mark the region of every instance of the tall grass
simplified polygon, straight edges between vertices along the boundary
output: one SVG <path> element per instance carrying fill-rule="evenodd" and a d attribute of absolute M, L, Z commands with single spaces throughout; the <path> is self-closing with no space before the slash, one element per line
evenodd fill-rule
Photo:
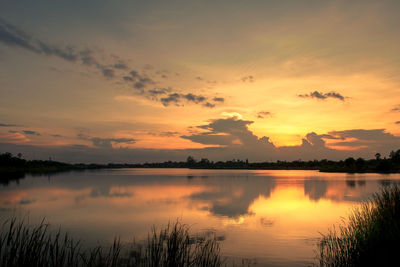
<path fill-rule="evenodd" d="M 66 233 L 62 233 L 60 229 L 55 232 L 50 231 L 49 225 L 43 221 L 38 226 L 29 226 L 26 221 L 13 218 L 2 224 L 0 236 L 0 267 L 23 266 L 41 267 L 52 266 L 97 266 L 101 267 L 106 266 L 114 267 L 121 266 L 138 266 L 142 267 L 165 266 L 222 266 L 219 245 L 214 237 L 190 236 L 188 226 L 177 222 L 158 231 L 154 226 L 148 236 L 147 242 L 141 245 L 133 244 L 123 246 L 119 239 L 115 239 L 112 245 L 108 247 L 97 246 L 91 249 L 83 249 L 80 241 L 76 241 Z"/>
<path fill-rule="evenodd" d="M 359 208 L 355 209 L 344 224 L 330 231 L 327 235 L 323 236 L 321 243 L 319 245 L 319 261 L 321 266 L 400 266 L 400 188 L 397 186 L 393 186 L 382 189 L 380 193 L 374 194 L 373 197 Z"/>

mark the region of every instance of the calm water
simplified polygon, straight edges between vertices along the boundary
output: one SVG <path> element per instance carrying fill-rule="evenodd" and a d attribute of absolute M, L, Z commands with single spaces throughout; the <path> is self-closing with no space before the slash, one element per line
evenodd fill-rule
<path fill-rule="evenodd" d="M 305 266 L 313 264 L 319 232 L 326 233 L 327 229 L 340 222 L 342 217 L 346 217 L 355 206 L 385 185 L 400 182 L 400 175 L 320 173 L 316 171 L 193 170 L 185 169 L 118 169 L 81 172 L 64 173 L 50 176 L 26 177 L 17 183 L 13 182 L 7 185 L 0 185 L 0 218 L 4 220 L 14 214 L 22 216 L 29 214 L 30 221 L 38 221 L 45 217 L 53 225 L 61 225 L 63 229 L 85 241 L 89 245 L 109 242 L 116 236 L 120 236 L 123 241 L 144 240 L 152 225 L 164 226 L 170 221 L 174 221 L 178 218 L 184 223 L 190 225 L 193 232 L 215 232 L 221 241 L 223 255 L 233 258 L 244 258 L 253 260 L 260 266 Z"/>

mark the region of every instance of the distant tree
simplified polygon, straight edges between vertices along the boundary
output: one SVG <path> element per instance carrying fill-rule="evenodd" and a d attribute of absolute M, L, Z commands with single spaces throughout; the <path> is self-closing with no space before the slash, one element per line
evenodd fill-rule
<path fill-rule="evenodd" d="M 355 164 L 356 160 L 354 158 L 351 157 L 347 158 L 344 162 L 346 167 L 351 168 L 353 168 Z"/>
<path fill-rule="evenodd" d="M 196 164 L 196 160 L 191 156 L 188 156 L 187 161 L 186 161 L 188 166 L 194 166 Z"/>
<path fill-rule="evenodd" d="M 210 161 L 206 158 L 202 158 L 199 163 L 200 164 L 203 166 L 205 165 L 209 165 L 210 163 Z"/>
<path fill-rule="evenodd" d="M 359 170 L 363 169 L 365 165 L 365 161 L 364 159 L 360 157 L 361 158 L 358 158 L 355 162 L 356 168 Z"/>
<path fill-rule="evenodd" d="M 381 154 L 379 152 L 375 154 L 376 160 L 380 160 L 381 156 Z"/>
<path fill-rule="evenodd" d="M 22 157 L 22 153 L 18 153 L 17 156 L 17 157 L 21 159 Z"/>
<path fill-rule="evenodd" d="M 391 151 L 389 157 L 392 161 L 398 163 L 396 162 L 400 162 L 400 149 L 398 150 L 395 152 L 396 151 Z"/>

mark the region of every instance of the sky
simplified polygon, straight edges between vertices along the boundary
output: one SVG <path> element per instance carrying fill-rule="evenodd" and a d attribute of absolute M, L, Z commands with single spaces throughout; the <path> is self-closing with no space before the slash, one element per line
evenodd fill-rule
<path fill-rule="evenodd" d="M 0 152 L 22 153 L 25 158 L 46 159 L 74 162 L 152 162 L 170 160 L 185 160 L 188 155 L 213 160 L 247 159 L 254 161 L 337 159 L 348 157 L 373 158 L 377 151 L 386 157 L 391 150 L 400 149 L 400 30 L 400 1 L 313 1 L 254 1 L 164 1 L 114 1 L 108 0 L 86 1 L 6 1 L 0 1 Z"/>

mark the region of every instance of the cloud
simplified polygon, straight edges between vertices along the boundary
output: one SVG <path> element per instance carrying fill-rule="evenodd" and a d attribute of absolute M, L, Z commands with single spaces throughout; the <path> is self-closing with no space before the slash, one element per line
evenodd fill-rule
<path fill-rule="evenodd" d="M 257 118 L 258 118 L 262 119 L 266 117 L 270 117 L 272 116 L 271 112 L 265 111 L 261 111 L 257 113 Z"/>
<path fill-rule="evenodd" d="M 400 121 L 396 121 L 395 124 L 400 124 Z"/>
<path fill-rule="evenodd" d="M 329 146 L 338 149 L 353 149 L 358 150 L 362 149 L 375 151 L 378 152 L 383 152 L 400 149 L 400 137 L 387 132 L 383 129 L 373 129 L 369 130 L 361 129 L 353 129 L 355 130 L 335 131 L 327 133 L 334 138 L 341 140 L 339 141 L 330 142 Z"/>
<path fill-rule="evenodd" d="M 79 63 L 97 69 L 102 76 L 108 79 L 113 79 L 117 77 L 122 80 L 127 84 L 133 87 L 137 93 L 156 101 L 160 101 L 165 106 L 172 104 L 183 107 L 182 102 L 189 102 L 197 104 L 201 104 L 205 107 L 213 108 L 216 105 L 210 102 L 206 102 L 207 98 L 203 96 L 190 93 L 184 93 L 172 92 L 172 90 L 163 90 L 159 88 L 154 88 L 146 89 L 158 83 L 152 79 L 152 78 L 140 73 L 136 70 L 131 69 L 124 61 L 115 56 L 112 56 L 114 63 L 104 63 L 99 61 L 98 58 L 104 58 L 104 56 L 95 52 L 94 50 L 88 48 L 82 49 L 78 49 L 71 45 L 61 46 L 49 43 L 39 39 L 8 23 L 0 18 L 0 42 L 8 46 L 21 48 L 40 55 L 53 56 L 71 62 Z M 169 95 L 160 99 L 155 96 L 169 93 Z M 119 76 L 117 72 L 129 70 L 129 73 L 125 73 Z M 215 98 L 213 102 L 223 102 L 221 98 Z M 151 65 L 146 67 L 147 70 L 152 69 Z M 204 80 L 200 77 L 195 78 L 199 80 Z"/>
<path fill-rule="evenodd" d="M 95 138 L 90 138 L 90 140 L 95 147 L 100 148 L 111 148 L 113 147 L 112 144 L 113 143 L 119 144 L 124 143 L 132 144 L 136 142 L 136 140 L 135 139 L 127 138 L 103 138 L 93 137 Z"/>
<path fill-rule="evenodd" d="M 97 162 L 101 163 L 114 162 L 126 162 L 131 163 L 148 161 L 153 162 L 172 160 L 182 161 L 186 159 L 189 154 L 197 158 L 206 158 L 216 161 L 221 160 L 244 159 L 248 157 L 249 161 L 304 160 L 325 159 L 340 160 L 350 157 L 372 158 L 378 152 L 387 157 L 392 150 L 400 149 L 400 137 L 389 133 L 382 129 L 356 129 L 341 131 L 336 131 L 320 134 L 312 132 L 305 135 L 300 145 L 278 147 L 266 136 L 259 138 L 248 127 L 254 122 L 247 120 L 235 118 L 215 119 L 203 125 L 191 127 L 197 131 L 179 137 L 205 146 L 204 148 L 192 149 L 147 149 L 123 147 L 119 148 L 114 144 L 123 143 L 134 143 L 136 139 L 124 138 L 102 138 L 78 135 L 78 138 L 91 142 L 93 146 L 74 145 L 46 147 L 20 144 L 30 141 L 20 133 L 0 135 L 0 150 L 15 153 L 23 153 L 27 158 L 44 159 L 51 157 L 61 161 L 74 162 Z M 165 132 L 165 136 L 173 136 L 179 133 Z"/>
<path fill-rule="evenodd" d="M 204 107 L 213 108 L 215 107 L 215 104 L 209 103 L 211 102 L 207 102 L 203 104 Z"/>
<path fill-rule="evenodd" d="M 14 124 L 10 124 L 0 123 L 0 127 L 18 127 L 18 125 Z"/>
<path fill-rule="evenodd" d="M 136 142 L 136 139 L 128 138 L 108 138 L 92 137 L 81 133 L 77 135 L 78 138 L 82 140 L 86 140 L 92 142 L 92 145 L 97 148 L 110 149 L 114 148 L 113 147 L 113 143 L 116 144 L 132 144 Z"/>
<path fill-rule="evenodd" d="M 191 93 L 187 93 L 189 94 L 183 95 L 181 96 L 186 99 L 188 101 L 196 103 L 204 102 L 207 99 L 203 96 L 199 95 L 195 95 Z"/>
<path fill-rule="evenodd" d="M 257 146 L 272 148 L 274 147 L 267 137 L 258 138 L 248 129 L 248 125 L 252 124 L 254 121 L 249 121 L 238 119 L 236 116 L 231 118 L 212 120 L 209 124 L 198 126 L 196 127 L 207 131 L 199 134 L 195 134 L 188 136 L 181 136 L 182 138 L 190 140 L 197 143 L 206 144 L 204 145 L 212 144 L 222 146 L 231 146 L 235 147 L 239 145 L 249 148 L 252 147 Z"/>
<path fill-rule="evenodd" d="M 154 88 L 147 91 L 150 95 L 156 97 L 156 96 L 166 94 L 172 91 L 172 88 L 168 87 L 170 88 Z"/>
<path fill-rule="evenodd" d="M 128 68 L 128 67 L 125 63 L 121 62 L 114 64 L 113 68 L 114 67 L 116 69 L 123 69 L 123 70 Z"/>
<path fill-rule="evenodd" d="M 161 98 L 161 102 L 164 106 L 168 106 L 172 103 L 178 106 L 178 105 L 180 101 L 180 96 L 181 98 L 180 94 L 176 93 L 171 93 L 173 94 L 169 94 L 168 97 Z"/>
<path fill-rule="evenodd" d="M 165 131 L 167 132 L 162 132 L 158 135 L 165 137 L 170 137 L 178 135 L 179 133 L 175 131 Z"/>
<path fill-rule="evenodd" d="M 19 47 L 30 51 L 38 54 L 42 54 L 50 56 L 56 56 L 69 61 L 76 61 L 78 57 L 78 53 L 71 46 L 61 47 L 45 43 L 45 42 L 33 37 L 17 27 L 12 25 L 8 23 L 4 20 L 0 18 L 0 42 L 9 46 Z"/>
<path fill-rule="evenodd" d="M 23 130 L 22 132 L 27 135 L 30 135 L 41 136 L 41 134 L 35 131 L 27 130 Z"/>
<path fill-rule="evenodd" d="M 101 63 L 96 59 L 95 52 L 89 49 L 77 50 L 73 45 L 61 46 L 49 43 L 39 39 L 25 32 L 24 31 L 0 18 L 0 42 L 8 46 L 21 48 L 40 55 L 50 56 L 54 56 L 70 62 L 80 62 L 84 65 L 89 66 L 93 66 L 100 71 L 103 76 L 107 78 L 112 78 L 115 76 L 112 68 L 121 70 L 129 68 L 123 62 L 119 61 L 111 65 L 107 64 Z"/>
<path fill-rule="evenodd" d="M 103 76 L 109 78 L 113 78 L 115 74 L 114 75 L 114 70 L 106 68 L 102 70 Z"/>
<path fill-rule="evenodd" d="M 400 112 L 400 105 L 396 105 L 395 107 L 390 110 L 393 112 Z"/>
<path fill-rule="evenodd" d="M 221 102 L 221 103 L 225 101 L 226 100 L 222 97 L 214 97 L 213 100 L 215 102 Z"/>
<path fill-rule="evenodd" d="M 177 106 L 182 105 L 182 101 L 193 103 L 197 104 L 205 102 L 207 98 L 201 95 L 196 95 L 191 93 L 185 94 L 175 93 L 171 93 L 166 97 L 164 97 L 160 99 L 161 103 L 165 106 L 170 106 L 168 105 L 173 104 Z M 205 105 L 207 104 L 206 102 Z"/>
<path fill-rule="evenodd" d="M 252 83 L 254 81 L 254 77 L 251 75 L 247 76 L 241 78 L 242 82 L 248 82 Z"/>
<path fill-rule="evenodd" d="M 326 93 L 319 92 L 317 91 L 313 91 L 315 92 L 311 92 L 308 94 L 302 94 L 298 95 L 299 97 L 304 98 L 314 98 L 324 100 L 328 98 L 334 98 L 342 101 L 346 100 L 344 99 L 346 98 L 339 93 L 333 91 Z"/>

